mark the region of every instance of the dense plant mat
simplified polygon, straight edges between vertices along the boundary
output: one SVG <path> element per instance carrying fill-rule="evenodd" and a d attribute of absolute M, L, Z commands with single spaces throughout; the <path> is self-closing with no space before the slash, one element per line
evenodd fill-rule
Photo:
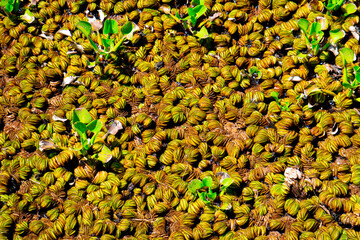
<path fill-rule="evenodd" d="M 360 83 L 359 54 L 359 1 L 237 0 L 232 1 L 116 0 L 68 0 L 26 1 L 2 0 L 0 14 L 1 51 L 0 68 L 0 239 L 291 239 L 360 239 L 360 135 L 359 88 Z"/>

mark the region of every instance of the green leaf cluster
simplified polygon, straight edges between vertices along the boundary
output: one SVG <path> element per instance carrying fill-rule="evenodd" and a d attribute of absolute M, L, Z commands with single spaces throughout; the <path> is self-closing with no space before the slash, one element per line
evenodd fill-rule
<path fill-rule="evenodd" d="M 79 134 L 82 147 L 83 148 L 75 150 L 80 150 L 82 154 L 87 155 L 87 152 L 94 143 L 97 135 L 101 130 L 103 126 L 102 122 L 96 119 L 94 121 L 90 114 L 85 108 L 81 108 L 73 110 L 72 126 L 77 132 Z M 103 162 L 108 162 L 111 158 L 111 151 L 108 147 L 104 145 L 101 150 L 99 154 L 96 154 L 96 158 Z M 88 131 L 92 132 L 93 136 L 89 140 L 87 133 Z"/>
<path fill-rule="evenodd" d="M 205 202 L 206 204 L 210 204 L 210 202 L 215 200 L 217 196 L 217 193 L 212 191 L 211 187 L 212 183 L 212 179 L 209 175 L 202 180 L 202 181 L 198 179 L 195 179 L 190 182 L 188 186 L 189 190 L 193 193 L 197 193 L 201 200 Z M 225 178 L 222 182 L 220 192 L 220 194 L 218 195 L 222 196 L 225 192 L 228 187 L 234 182 L 231 178 Z M 204 189 L 202 188 L 208 187 L 208 192 L 204 191 L 200 192 L 199 190 Z"/>
<path fill-rule="evenodd" d="M 320 42 L 322 39 L 324 35 L 324 33 L 321 29 L 321 24 L 317 22 L 314 22 L 310 25 L 309 21 L 305 19 L 301 19 L 297 22 L 299 27 L 305 35 L 305 37 L 307 45 L 310 45 L 313 51 L 313 54 L 316 55 L 319 53 L 320 47 Z"/>
<path fill-rule="evenodd" d="M 96 63 L 98 60 L 100 55 L 104 55 L 107 60 L 111 53 L 116 52 L 121 46 L 126 39 L 131 39 L 134 31 L 136 31 L 135 25 L 131 22 L 126 23 L 119 29 L 116 20 L 112 19 L 105 20 L 102 34 L 98 33 L 98 37 L 99 43 L 104 49 L 100 49 L 96 43 L 89 37 L 92 31 L 92 27 L 90 23 L 86 21 L 82 21 L 78 22 L 76 26 L 89 40 L 93 48 L 98 55 L 96 59 Z M 119 33 L 120 31 L 121 36 L 120 40 L 115 44 L 115 38 L 111 38 L 111 36 Z"/>
<path fill-rule="evenodd" d="M 281 104 L 281 100 L 279 98 L 279 93 L 275 91 L 272 91 L 270 95 L 274 98 L 276 102 L 283 112 L 284 111 L 290 111 L 289 106 L 292 104 L 289 102 L 285 102 L 285 106 L 282 106 Z"/>
<path fill-rule="evenodd" d="M 179 13 L 176 13 L 176 16 L 173 16 L 178 22 L 183 21 L 184 28 L 187 29 L 188 27 L 187 23 L 188 21 L 189 20 L 192 26 L 195 27 L 197 20 L 203 15 L 204 15 L 207 10 L 206 6 L 204 5 L 205 1 L 206 0 L 193 0 L 192 3 L 195 7 L 187 9 L 188 15 L 187 17 L 183 18 L 180 17 Z"/>
<path fill-rule="evenodd" d="M 20 3 L 19 0 L 1 0 L 0 5 L 0 7 L 4 7 L 5 13 L 8 14 L 15 12 L 17 12 L 19 8 Z"/>

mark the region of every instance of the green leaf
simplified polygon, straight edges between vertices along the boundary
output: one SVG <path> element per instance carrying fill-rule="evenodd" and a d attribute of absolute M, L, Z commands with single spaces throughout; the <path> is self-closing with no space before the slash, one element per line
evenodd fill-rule
<path fill-rule="evenodd" d="M 347 82 L 343 82 L 342 84 L 344 87 L 352 89 L 352 85 L 351 84 Z"/>
<path fill-rule="evenodd" d="M 103 123 L 99 120 L 96 119 L 96 120 L 91 121 L 90 123 L 86 125 L 87 129 L 88 130 L 94 133 L 94 134 L 98 134 L 101 130 L 103 126 Z"/>
<path fill-rule="evenodd" d="M 214 201 L 216 199 L 217 195 L 217 193 L 215 192 L 209 192 L 208 194 L 207 192 L 207 197 L 210 201 Z"/>
<path fill-rule="evenodd" d="M 355 66 L 354 68 L 355 76 L 355 81 L 358 83 L 360 83 L 360 67 L 359 66 Z"/>
<path fill-rule="evenodd" d="M 199 30 L 201 31 L 199 31 L 195 34 L 198 38 L 203 39 L 208 38 L 209 36 L 208 32 L 205 26 L 204 26 Z"/>
<path fill-rule="evenodd" d="M 195 192 L 203 187 L 202 181 L 199 180 L 199 179 L 195 179 L 193 180 L 189 183 L 188 188 L 192 193 L 196 193 Z"/>
<path fill-rule="evenodd" d="M 76 26 L 86 37 L 89 37 L 91 33 L 92 28 L 90 23 L 85 21 L 79 21 Z"/>
<path fill-rule="evenodd" d="M 98 155 L 98 160 L 99 160 L 104 163 L 106 163 L 110 161 L 112 157 L 112 153 L 110 149 L 108 147 L 104 145 L 102 148 L 101 152 Z"/>
<path fill-rule="evenodd" d="M 207 204 L 208 204 L 211 202 L 207 200 L 206 197 L 206 192 L 203 192 L 198 194 L 201 200 L 205 202 Z"/>
<path fill-rule="evenodd" d="M 13 11 L 16 12 L 19 10 L 19 6 L 20 4 L 19 0 L 16 0 L 14 4 L 14 8 Z"/>
<path fill-rule="evenodd" d="M 13 5 L 11 4 L 7 4 L 5 7 L 5 11 L 9 13 L 11 13 L 13 10 Z"/>
<path fill-rule="evenodd" d="M 188 15 L 190 16 L 194 16 L 195 18 L 196 14 L 194 10 L 194 8 L 188 8 L 187 11 L 188 11 Z"/>
<path fill-rule="evenodd" d="M 73 113 L 73 123 L 80 121 L 81 122 L 85 124 L 87 124 L 91 122 L 93 120 L 89 112 L 84 108 L 77 108 L 79 109 L 75 109 Z"/>
<path fill-rule="evenodd" d="M 345 60 L 345 64 L 352 63 L 355 59 L 356 56 L 355 55 L 353 51 L 349 48 L 343 48 L 339 51 L 341 56 L 343 60 L 344 62 Z"/>
<path fill-rule="evenodd" d="M 209 176 L 205 177 L 202 181 L 204 187 L 205 186 L 211 188 L 212 182 L 212 178 Z"/>
<path fill-rule="evenodd" d="M 279 96 L 278 98 L 279 94 L 279 93 L 275 91 L 273 91 L 273 93 L 272 91 L 270 95 L 277 101 L 279 101 Z"/>
<path fill-rule="evenodd" d="M 196 20 L 197 22 L 196 17 L 192 16 L 191 16 L 190 19 L 192 26 L 195 26 L 196 24 Z"/>
<path fill-rule="evenodd" d="M 253 75 L 254 73 L 258 73 L 259 71 L 257 67 L 255 66 L 251 66 L 253 67 L 250 67 L 249 71 L 250 75 Z"/>
<path fill-rule="evenodd" d="M 337 30 L 330 30 L 329 35 L 330 33 L 330 37 L 332 38 L 334 44 L 341 40 L 341 39 L 345 37 L 345 31 L 340 29 L 335 29 Z"/>
<path fill-rule="evenodd" d="M 193 9 L 196 14 L 196 19 L 197 19 L 203 15 L 207 10 L 207 8 L 203 5 L 199 5 L 193 8 Z"/>
<path fill-rule="evenodd" d="M 110 50 L 111 52 L 111 48 L 115 47 L 114 46 L 114 39 L 102 39 L 103 46 L 106 48 L 110 48 Z"/>
<path fill-rule="evenodd" d="M 74 128 L 78 133 L 80 137 L 81 142 L 84 148 L 87 146 L 87 137 L 86 133 L 87 129 L 85 124 L 81 122 L 77 122 L 73 124 Z"/>
<path fill-rule="evenodd" d="M 297 24 L 298 24 L 299 28 L 306 34 L 307 34 L 307 31 L 309 27 L 309 21 L 305 19 L 300 19 Z"/>
<path fill-rule="evenodd" d="M 310 33 L 308 33 L 312 36 L 316 37 L 316 35 L 320 34 L 321 31 L 322 33 L 321 28 L 321 24 L 317 22 L 315 22 L 311 24 Z"/>
<path fill-rule="evenodd" d="M 130 34 L 132 32 L 133 28 L 132 22 L 128 21 L 128 22 L 124 24 L 121 28 L 121 33 L 124 35 Z"/>
<path fill-rule="evenodd" d="M 118 32 L 118 26 L 116 20 L 112 19 L 108 19 L 106 20 L 105 21 L 103 30 L 103 34 L 117 34 Z"/>
<path fill-rule="evenodd" d="M 222 181 L 222 185 L 228 187 L 233 183 L 233 180 L 230 178 L 226 178 Z"/>
<path fill-rule="evenodd" d="M 8 1 L 6 0 L 1 0 L 0 5 L 0 7 L 5 7 L 8 3 Z"/>
<path fill-rule="evenodd" d="M 346 13 L 345 12 L 344 16 L 347 16 L 356 12 L 357 10 L 357 8 L 355 4 L 353 3 L 348 3 L 350 4 L 346 4 L 344 7 L 344 9 Z"/>

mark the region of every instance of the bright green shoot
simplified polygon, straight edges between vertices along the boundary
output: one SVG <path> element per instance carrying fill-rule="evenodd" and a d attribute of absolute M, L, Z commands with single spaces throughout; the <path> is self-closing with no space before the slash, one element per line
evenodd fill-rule
<path fill-rule="evenodd" d="M 282 106 L 281 104 L 281 100 L 279 98 L 279 93 L 275 91 L 272 91 L 270 95 L 274 98 L 276 102 L 283 112 L 284 111 L 290 111 L 289 107 L 291 103 L 289 102 L 285 102 L 285 106 Z"/>
<path fill-rule="evenodd" d="M 318 55 L 320 48 L 320 43 L 324 35 L 324 33 L 321 29 L 321 24 L 317 22 L 314 22 L 310 25 L 309 21 L 305 19 L 299 19 L 298 24 L 299 28 L 304 32 L 307 45 L 309 46 L 310 45 L 313 51 L 314 55 Z"/>
<path fill-rule="evenodd" d="M 186 29 L 190 29 L 187 22 L 190 21 L 192 27 L 195 27 L 197 21 L 200 17 L 206 13 L 207 9 L 205 5 L 204 6 L 205 1 L 203 0 L 193 0 L 192 3 L 195 7 L 187 9 L 188 15 L 187 17 L 183 18 L 180 17 L 179 13 L 175 13 L 177 14 L 175 16 L 171 14 L 170 15 L 178 22 L 184 21 L 183 22 L 184 28 Z"/>
<path fill-rule="evenodd" d="M 92 27 L 90 23 L 86 21 L 82 21 L 78 22 L 76 26 L 89 40 L 93 48 L 97 54 L 103 55 L 105 56 L 105 61 L 109 57 L 111 53 L 116 52 L 121 46 L 126 39 L 131 39 L 134 33 L 137 29 L 132 22 L 128 22 L 123 25 L 120 29 L 121 37 L 119 41 L 116 44 L 114 43 L 115 39 L 110 36 L 119 33 L 119 29 L 117 23 L 114 19 L 106 19 L 104 25 L 103 30 L 103 34 L 101 34 L 97 31 L 98 42 L 100 46 L 100 48 L 90 37 L 92 31 Z M 97 62 L 100 56 L 98 55 L 95 62 Z"/>
<path fill-rule="evenodd" d="M 356 61 L 356 56 L 353 51 L 349 48 L 341 48 L 339 52 L 342 60 L 343 66 L 343 85 L 344 87 L 348 87 L 350 83 L 349 84 L 347 72 L 347 66 L 345 65 L 352 63 L 355 59 Z"/>
<path fill-rule="evenodd" d="M 1 0 L 0 3 L 0 7 L 4 7 L 5 13 L 8 14 L 16 12 L 19 10 L 19 4 L 20 6 L 19 0 Z"/>
<path fill-rule="evenodd" d="M 192 180 L 189 184 L 189 189 L 193 194 L 197 193 L 201 200 L 207 204 L 209 204 L 216 199 L 217 195 L 217 193 L 212 191 L 211 188 L 212 183 L 212 179 L 210 176 L 206 176 L 202 181 L 197 179 Z M 222 196 L 225 192 L 228 187 L 234 182 L 231 178 L 224 178 L 222 182 L 219 196 Z M 200 188 L 201 189 L 205 187 L 209 188 L 207 192 L 199 192 Z"/>
<path fill-rule="evenodd" d="M 81 145 L 82 143 L 82 148 L 74 150 L 80 150 L 81 154 L 87 155 L 87 152 L 94 143 L 97 135 L 101 130 L 103 126 L 102 122 L 96 119 L 94 121 L 90 114 L 86 109 L 82 108 L 77 109 L 73 110 L 72 127 L 76 130 L 80 137 Z M 97 158 L 101 161 L 105 163 L 109 161 L 112 157 L 110 149 L 104 145 L 100 153 L 95 156 Z M 87 131 L 93 132 L 91 139 L 88 138 Z"/>
<path fill-rule="evenodd" d="M 345 0 L 329 0 L 327 5 L 326 6 L 327 10 L 335 11 L 339 9 L 342 5 L 344 1 Z"/>

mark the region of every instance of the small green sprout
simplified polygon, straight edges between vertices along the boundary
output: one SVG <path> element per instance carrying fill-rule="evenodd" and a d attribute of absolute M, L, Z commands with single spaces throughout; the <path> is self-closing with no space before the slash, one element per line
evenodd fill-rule
<path fill-rule="evenodd" d="M 261 71 L 259 71 L 259 70 L 256 66 L 252 66 L 251 68 L 250 66 L 249 73 L 251 76 L 254 76 L 255 73 L 255 78 L 260 79 L 262 75 Z"/>
<path fill-rule="evenodd" d="M 94 143 L 96 137 L 101 130 L 103 126 L 102 122 L 96 119 L 94 121 L 90 114 L 85 108 L 80 108 L 73 110 L 72 127 L 76 130 L 80 137 L 81 145 L 82 143 L 82 148 L 74 150 L 80 150 L 81 154 L 87 155 L 87 152 Z M 94 156 L 99 160 L 105 163 L 109 161 L 112 156 L 111 151 L 108 147 L 104 145 L 99 153 Z M 91 139 L 88 138 L 87 131 L 93 132 Z"/>
<path fill-rule="evenodd" d="M 6 14 L 8 14 L 16 12 L 19 10 L 19 6 L 20 4 L 19 0 L 1 0 L 0 3 L 0 7 L 4 7 L 4 10 Z"/>
<path fill-rule="evenodd" d="M 289 102 L 285 102 L 285 106 L 282 106 L 281 104 L 281 100 L 279 98 L 279 93 L 275 91 L 272 91 L 270 95 L 274 98 L 276 102 L 283 112 L 284 111 L 290 111 L 289 107 L 291 103 Z"/>
<path fill-rule="evenodd" d="M 188 187 L 191 192 L 195 194 L 196 193 L 197 193 L 201 200 L 207 204 L 209 204 L 216 199 L 217 195 L 217 193 L 212 191 L 211 188 L 212 183 L 212 179 L 209 175 L 202 180 L 202 181 L 198 179 L 195 179 L 190 182 Z M 225 192 L 228 187 L 234 182 L 231 178 L 226 178 L 222 180 L 220 192 L 219 196 L 222 196 Z M 209 188 L 207 192 L 199 192 L 200 188 L 201 189 L 205 187 Z"/>
<path fill-rule="evenodd" d="M 344 1 L 345 0 L 329 0 L 327 5 L 326 6 L 327 10 L 334 11 L 338 10 L 342 5 Z"/>
<path fill-rule="evenodd" d="M 120 29 L 121 37 L 119 41 L 116 44 L 114 43 L 115 39 L 110 36 L 120 33 L 118 27 L 116 20 L 112 19 L 107 19 L 104 24 L 103 31 L 102 35 L 97 31 L 98 42 L 100 46 L 97 45 L 90 37 L 92 30 L 92 26 L 89 22 L 85 21 L 81 21 L 77 23 L 76 27 L 87 37 L 91 45 L 97 54 L 99 54 L 96 59 L 96 63 L 101 55 L 105 56 L 105 61 L 111 55 L 109 54 L 116 52 L 121 46 L 126 39 L 131 39 L 134 31 L 138 30 L 137 29 L 132 22 L 128 22 L 123 25 Z"/>
<path fill-rule="evenodd" d="M 347 66 L 346 65 L 353 62 L 355 59 L 356 61 L 356 56 L 353 51 L 349 48 L 343 48 L 339 50 L 343 65 L 343 85 L 344 87 L 348 87 L 351 85 L 348 80 L 347 70 Z"/>
<path fill-rule="evenodd" d="M 304 32 L 307 45 L 311 47 L 315 56 L 316 55 L 318 54 L 320 49 L 320 43 L 324 35 L 324 33 L 321 29 L 321 24 L 317 22 L 314 22 L 310 25 L 309 21 L 305 19 L 299 19 L 298 24 L 299 28 Z"/>
<path fill-rule="evenodd" d="M 206 6 L 204 5 L 205 1 L 206 0 L 195 0 L 191 2 L 194 6 L 193 8 L 189 8 L 187 9 L 188 15 L 187 17 L 183 18 L 180 17 L 179 13 L 176 13 L 175 16 L 173 14 L 169 13 L 176 21 L 180 23 L 182 21 L 183 21 L 183 25 L 185 29 L 189 29 L 191 30 L 188 25 L 188 21 L 190 21 L 192 27 L 195 27 L 197 20 L 203 15 L 204 15 L 207 10 Z"/>

